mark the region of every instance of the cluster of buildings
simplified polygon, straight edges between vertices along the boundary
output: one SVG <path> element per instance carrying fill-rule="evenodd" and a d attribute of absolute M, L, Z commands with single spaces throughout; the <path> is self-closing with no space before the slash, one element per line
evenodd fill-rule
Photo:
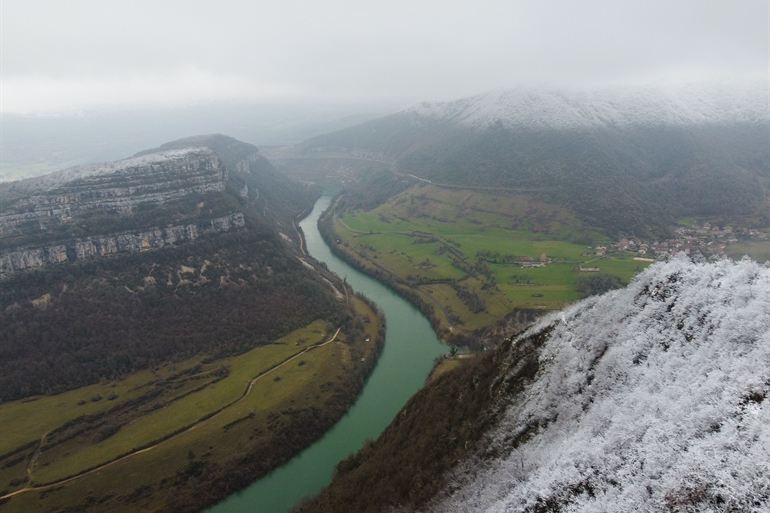
<path fill-rule="evenodd" d="M 746 228 L 734 228 L 730 226 L 718 227 L 707 222 L 700 225 L 689 227 L 679 227 L 674 231 L 675 237 L 667 240 L 657 241 L 649 243 L 638 240 L 623 238 L 611 245 L 617 250 L 636 253 L 638 255 L 647 255 L 651 256 L 683 252 L 689 255 L 699 255 L 707 256 L 724 254 L 728 244 L 738 242 L 739 236 L 745 239 L 768 240 L 768 234 L 757 230 Z M 596 256 L 604 256 L 607 250 L 605 246 L 596 246 Z"/>

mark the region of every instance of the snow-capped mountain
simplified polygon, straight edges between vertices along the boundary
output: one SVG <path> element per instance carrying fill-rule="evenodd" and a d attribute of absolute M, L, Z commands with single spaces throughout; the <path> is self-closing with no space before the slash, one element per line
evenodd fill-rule
<path fill-rule="evenodd" d="M 770 100 L 767 83 L 733 85 L 719 84 L 707 84 L 673 87 L 650 86 L 646 87 L 620 87 L 588 90 L 516 88 L 511 90 L 497 91 L 448 102 L 422 102 L 406 108 L 403 112 L 430 119 L 448 121 L 463 126 L 482 130 L 499 122 L 507 129 L 563 130 L 640 126 L 680 126 L 704 124 L 735 123 L 767 124 L 770 119 Z"/>
<path fill-rule="evenodd" d="M 415 176 L 437 184 L 527 191 L 542 200 L 566 206 L 587 224 L 603 228 L 609 234 L 666 235 L 667 229 L 682 217 L 758 218 L 762 216 L 770 156 L 770 98 L 767 84 L 704 84 L 685 87 L 632 87 L 583 90 L 555 90 L 524 88 L 480 95 L 451 102 L 424 102 L 378 120 L 308 140 L 297 147 L 304 166 L 316 158 L 319 175 L 329 174 L 327 156 L 350 155 L 354 161 L 390 161 L 401 176 Z"/>
<path fill-rule="evenodd" d="M 511 348 L 533 336 L 548 336 L 539 356 L 540 370 L 524 392 L 502 400 L 507 403 L 502 419 L 487 439 L 486 454 L 503 455 L 489 460 L 480 454 L 457 466 L 449 481 L 453 484 L 430 510 L 438 512 L 631 511 L 768 511 L 770 507 L 770 409 L 766 399 L 770 392 L 770 268 L 748 260 L 695 264 L 682 257 L 649 267 L 625 289 L 586 300 L 542 320 L 520 337 Z M 523 444 L 520 434 L 531 433 Z"/>

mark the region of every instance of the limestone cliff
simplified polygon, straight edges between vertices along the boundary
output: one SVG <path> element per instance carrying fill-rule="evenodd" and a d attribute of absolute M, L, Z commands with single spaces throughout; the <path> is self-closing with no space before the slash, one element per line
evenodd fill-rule
<path fill-rule="evenodd" d="M 4 193 L 8 197 L 0 207 L 0 236 L 11 235 L 35 228 L 45 229 L 52 225 L 67 220 L 77 213 L 92 210 L 114 210 L 129 213 L 133 207 L 147 203 L 160 203 L 176 200 L 194 193 L 224 192 L 227 172 L 215 152 L 207 148 L 188 148 L 184 150 L 163 152 L 116 162 L 75 167 L 61 172 L 12 184 Z"/>
<path fill-rule="evenodd" d="M 122 233 L 105 236 L 90 237 L 61 244 L 19 250 L 0 255 L 0 275 L 25 269 L 42 267 L 46 265 L 116 254 L 142 251 L 170 246 L 183 241 L 196 239 L 201 233 L 226 231 L 231 228 L 246 226 L 242 212 L 200 222 L 196 224 L 178 225 L 136 233 Z"/>
<path fill-rule="evenodd" d="M 39 178 L 0 184 L 0 356 L 0 403 L 37 394 L 55 393 L 108 379 L 116 379 L 138 370 L 202 354 L 237 355 L 320 318 L 338 325 L 348 315 L 344 302 L 336 300 L 327 280 L 340 290 L 342 285 L 322 268 L 308 269 L 296 259 L 297 242 L 278 233 L 294 233 L 293 219 L 313 205 L 315 191 L 278 173 L 254 146 L 219 134 L 178 140 L 120 161 L 77 167 Z"/>
<path fill-rule="evenodd" d="M 195 146 L 188 148 L 157 152 L 114 162 L 75 167 L 61 172 L 12 184 L 3 191 L 5 199 L 0 208 L 0 277 L 21 270 L 89 258 L 160 248 L 195 239 L 202 233 L 224 231 L 246 225 L 243 214 L 236 211 L 218 212 L 223 215 L 204 217 L 200 209 L 206 202 L 197 202 L 208 194 L 225 192 L 228 172 L 218 155 L 210 148 Z M 160 205 L 173 205 L 166 209 L 170 217 L 154 216 L 155 227 L 133 216 L 135 208 L 144 211 Z M 195 197 L 196 211 L 184 213 L 172 206 L 190 195 Z M 117 214 L 120 218 L 94 223 L 94 213 Z M 238 169 L 249 167 L 245 164 Z"/>

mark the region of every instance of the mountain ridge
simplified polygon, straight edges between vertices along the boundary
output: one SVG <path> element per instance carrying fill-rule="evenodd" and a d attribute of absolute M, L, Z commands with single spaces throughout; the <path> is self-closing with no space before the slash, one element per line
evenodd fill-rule
<path fill-rule="evenodd" d="M 317 159 L 319 170 L 326 174 L 323 155 L 365 155 L 370 167 L 387 167 L 373 159 L 393 162 L 390 167 L 402 176 L 410 175 L 439 184 L 506 189 L 530 189 L 540 200 L 555 201 L 568 207 L 586 223 L 603 229 L 611 236 L 667 237 L 678 219 L 692 216 L 728 220 L 726 224 L 767 223 L 766 203 L 770 197 L 770 111 L 761 86 L 743 86 L 747 92 L 732 99 L 729 89 L 717 89 L 718 95 L 706 86 L 696 95 L 689 96 L 686 88 L 670 99 L 656 96 L 647 89 L 635 95 L 595 91 L 588 93 L 548 93 L 519 90 L 512 93 L 491 93 L 452 102 L 419 104 L 383 118 L 302 142 L 294 151 L 308 162 Z M 647 122 L 662 117 L 667 122 Z"/>
<path fill-rule="evenodd" d="M 670 87 L 652 86 L 609 87 L 598 89 L 519 88 L 493 91 L 448 102 L 421 102 L 405 108 L 400 112 L 416 114 L 421 117 L 445 121 L 481 130 L 500 123 L 507 129 L 566 130 L 613 127 L 646 126 L 666 126 L 732 123 L 767 124 L 770 120 L 770 107 L 767 84 L 726 84 L 713 83 Z"/>
<path fill-rule="evenodd" d="M 66 390 L 108 378 L 116 378 L 165 360 L 207 352 L 216 355 L 238 354 L 319 318 L 340 322 L 348 313 L 333 295 L 336 278 L 305 268 L 296 257 L 300 247 L 292 224 L 295 217 L 311 207 L 318 191 L 281 176 L 253 146 L 221 135 L 187 138 L 118 162 L 64 170 L 56 175 L 0 184 L 0 280 L 0 401 Z"/>

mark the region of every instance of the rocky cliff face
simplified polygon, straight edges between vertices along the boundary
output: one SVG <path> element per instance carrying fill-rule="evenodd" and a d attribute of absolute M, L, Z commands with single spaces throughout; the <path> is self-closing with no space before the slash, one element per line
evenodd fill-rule
<path fill-rule="evenodd" d="M 16 234 L 26 229 L 45 228 L 60 221 L 65 221 L 77 213 L 94 210 L 115 210 L 129 213 L 133 207 L 147 203 L 160 203 L 176 200 L 194 193 L 224 192 L 227 173 L 215 152 L 206 148 L 189 148 L 184 150 L 166 152 L 109 163 L 78 167 L 49 175 L 12 184 L 4 191 L 9 197 L 0 208 L 0 236 Z"/>
<path fill-rule="evenodd" d="M 179 140 L 118 162 L 79 167 L 37 179 L 0 184 L 0 217 L 4 230 L 0 238 L 0 360 L 0 403 L 37 394 L 55 393 L 107 379 L 115 379 L 165 361 L 177 361 L 200 354 L 229 355 L 242 353 L 319 318 L 339 325 L 348 316 L 345 303 L 337 300 L 324 277 L 341 287 L 334 277 L 319 269 L 307 269 L 297 259 L 291 246 L 297 243 L 281 237 L 278 230 L 293 234 L 292 220 L 313 205 L 314 191 L 277 173 L 255 146 L 221 135 L 208 135 Z"/>
<path fill-rule="evenodd" d="M 136 233 L 122 233 L 105 236 L 90 237 L 61 244 L 19 250 L 0 255 L 0 275 L 25 269 L 42 267 L 47 265 L 110 255 L 143 251 L 171 246 L 180 242 L 195 239 L 202 233 L 226 231 L 234 227 L 245 227 L 245 221 L 242 213 L 236 213 L 200 222 L 196 224 L 178 225 Z"/>
<path fill-rule="evenodd" d="M 57 173 L 4 186 L 2 193 L 4 200 L 0 207 L 0 276 L 22 270 L 78 260 L 161 248 L 198 238 L 203 233 L 224 231 L 246 225 L 242 212 L 224 212 L 219 208 L 216 216 L 205 216 L 199 208 L 207 203 L 194 200 L 196 212 L 174 212 L 174 203 L 191 196 L 202 198 L 225 191 L 228 172 L 218 155 L 211 148 L 191 147 L 143 155 L 116 162 L 76 167 Z M 172 206 L 167 209 L 172 217 L 155 216 L 152 220 L 163 226 L 149 226 L 133 217 L 136 208 L 144 212 L 159 205 Z M 92 223 L 84 222 L 100 214 L 119 214 L 120 222 Z M 66 237 L 71 233 L 78 237 Z"/>

